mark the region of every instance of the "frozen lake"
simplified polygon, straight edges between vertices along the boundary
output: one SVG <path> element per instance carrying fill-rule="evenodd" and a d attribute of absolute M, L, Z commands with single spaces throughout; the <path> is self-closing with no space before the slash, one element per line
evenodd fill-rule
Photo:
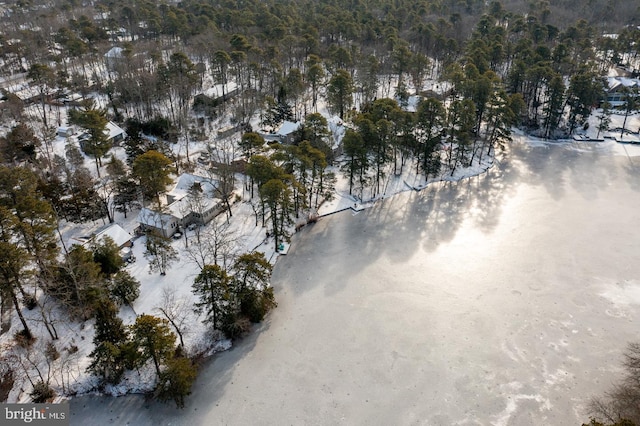
<path fill-rule="evenodd" d="M 357 425 L 579 425 L 589 418 L 583 410 L 586 399 L 607 389 L 620 371 L 620 356 L 628 342 L 637 339 L 640 305 L 640 157 L 613 156 L 598 149 L 578 151 L 574 147 L 513 144 L 507 157 L 485 175 L 461 182 L 435 185 L 419 193 L 405 193 L 358 214 L 347 212 L 328 217 L 295 236 L 290 253 L 278 261 L 273 279 L 279 306 L 256 332 L 215 358 L 202 371 L 184 410 L 145 401 L 142 397 L 107 398 L 85 397 L 71 401 L 71 425 Z"/>

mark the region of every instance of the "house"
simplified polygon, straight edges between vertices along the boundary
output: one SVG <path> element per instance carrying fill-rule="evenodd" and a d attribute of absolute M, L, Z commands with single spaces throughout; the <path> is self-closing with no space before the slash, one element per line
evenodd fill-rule
<path fill-rule="evenodd" d="M 111 146 L 119 146 L 120 142 L 124 140 L 127 135 L 125 131 L 113 122 L 109 121 L 105 127 L 104 133 L 107 138 L 107 141 L 110 142 Z M 78 140 L 81 148 L 84 152 L 86 141 L 90 139 L 90 134 L 86 132 L 79 136 Z"/>
<path fill-rule="evenodd" d="M 234 97 L 239 93 L 239 88 L 237 84 L 233 82 L 230 82 L 225 85 L 220 84 L 194 96 L 193 108 L 196 113 L 205 115 L 211 117 L 215 116 L 217 107 L 221 105 L 225 101 Z"/>
<path fill-rule="evenodd" d="M 216 182 L 208 178 L 193 174 L 186 173 L 179 176 L 175 186 L 167 195 L 167 204 L 162 213 L 144 207 L 138 216 L 138 220 L 142 231 L 152 231 L 157 232 L 166 237 L 170 237 L 180 229 L 185 229 L 192 224 L 205 225 L 224 210 L 223 201 L 215 197 Z M 200 196 L 193 196 L 199 192 Z"/>
<path fill-rule="evenodd" d="M 608 77 L 607 80 L 608 85 L 607 94 L 607 102 L 613 106 L 620 106 L 624 105 L 626 93 L 629 90 L 636 92 L 634 96 L 640 96 L 638 92 L 640 89 L 640 79 L 636 78 L 622 77 Z"/>
<path fill-rule="evenodd" d="M 167 194 L 167 203 L 171 204 L 178 200 L 183 198 L 188 195 L 189 191 L 195 188 L 201 191 L 206 198 L 214 198 L 216 187 L 218 183 L 213 180 L 203 176 L 189 173 L 183 173 L 178 177 L 174 186 Z"/>
<path fill-rule="evenodd" d="M 295 138 L 295 133 L 300 127 L 301 123 L 299 122 L 284 121 L 278 129 L 278 130 L 272 133 L 259 133 L 267 142 L 277 142 L 285 144 L 292 144 Z"/>
<path fill-rule="evenodd" d="M 190 224 L 205 225 L 223 211 L 223 206 L 222 201 L 216 198 L 209 198 L 205 197 L 195 200 L 188 196 L 182 198 L 167 206 L 173 217 L 177 219 L 181 229 L 186 229 Z"/>
<path fill-rule="evenodd" d="M 299 122 L 284 121 L 276 133 L 280 138 L 282 143 L 292 143 L 294 139 L 295 133 L 300 127 L 301 123 Z"/>
<path fill-rule="evenodd" d="M 95 242 L 99 242 L 106 237 L 110 237 L 112 240 L 118 247 L 120 249 L 133 246 L 132 236 L 124 229 L 119 225 L 114 223 L 110 225 L 96 233 L 93 239 Z"/>
<path fill-rule="evenodd" d="M 131 234 L 130 234 L 118 224 L 111 224 L 96 233 L 92 240 L 97 243 L 101 242 L 104 238 L 108 237 L 118 246 L 120 255 L 123 261 L 129 262 L 135 259 L 132 252 L 131 248 L 133 245 L 133 240 Z"/>
<path fill-rule="evenodd" d="M 148 208 L 142 208 L 138 216 L 137 220 L 140 225 L 141 232 L 155 232 L 167 238 L 170 237 L 178 231 L 179 227 L 179 219 L 174 216 L 170 213 L 166 213 L 158 212 Z"/>
<path fill-rule="evenodd" d="M 112 144 L 116 146 L 125 139 L 127 135 L 125 131 L 120 127 L 113 122 L 109 121 L 106 126 L 105 133 L 108 133 L 107 138 Z"/>
<path fill-rule="evenodd" d="M 105 64 L 109 71 L 114 71 L 119 64 L 123 63 L 126 59 L 124 55 L 124 49 L 116 46 L 111 48 L 104 56 Z"/>

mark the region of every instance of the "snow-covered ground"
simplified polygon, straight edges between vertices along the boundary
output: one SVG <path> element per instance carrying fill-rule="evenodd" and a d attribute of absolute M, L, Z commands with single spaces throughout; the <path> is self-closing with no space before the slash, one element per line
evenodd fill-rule
<path fill-rule="evenodd" d="M 96 380 L 84 371 L 89 363 L 88 355 L 92 349 L 93 321 L 78 323 L 64 321 L 64 315 L 59 313 L 59 331 L 60 339 L 53 342 L 61 357 L 48 366 L 43 355 L 48 339 L 46 332 L 38 320 L 38 311 L 24 311 L 39 338 L 31 355 L 35 365 L 43 366 L 51 377 L 51 384 L 59 394 L 79 394 L 91 391 L 96 385 Z M 149 272 L 148 264 L 144 256 L 144 236 L 134 241 L 133 253 L 138 260 L 126 269 L 141 282 L 141 295 L 131 308 L 123 308 L 120 314 L 126 324 L 133 323 L 137 314 L 157 314 L 165 289 L 174 290 L 176 298 L 191 303 L 195 300 L 191 292 L 191 284 L 199 271 L 196 264 L 189 261 L 185 249 L 185 239 L 175 240 L 172 244 L 179 253 L 179 260 L 172 265 L 165 276 Z M 357 199 L 349 194 L 347 181 L 336 168 L 337 179 L 334 199 L 321 205 L 318 213 L 322 216 L 346 209 L 359 210 L 373 206 L 385 198 L 403 192 L 423 189 L 428 182 L 415 172 L 415 165 L 408 163 L 401 174 L 395 176 L 391 169 L 386 170 L 382 194 L 374 198 Z M 275 252 L 272 240 L 266 238 L 266 229 L 256 224 L 248 193 L 244 190 L 242 181 L 238 179 L 236 193 L 241 198 L 232 208 L 233 215 L 229 220 L 230 229 L 238 238 L 236 245 L 238 252 L 260 251 L 272 262 L 276 261 L 279 254 Z M 598 150 L 613 155 L 640 156 L 640 145 L 621 144 L 606 136 L 612 136 L 615 132 L 607 132 L 602 143 L 583 140 L 553 141 L 536 140 L 516 134 L 514 138 L 534 145 L 559 144 L 571 150 Z M 191 312 L 186 342 L 187 351 L 220 350 L 230 348 L 230 341 L 215 341 L 199 318 Z M 154 375 L 152 369 L 142 369 L 127 375 L 121 386 L 109 390 L 114 394 L 142 391 L 152 389 Z M 483 162 L 468 168 L 459 168 L 453 176 L 446 174 L 430 179 L 429 182 L 446 180 L 455 181 L 483 173 L 493 164 L 494 158 L 486 157 Z M 67 224 L 62 227 L 63 240 L 68 244 L 83 236 L 88 236 L 104 225 L 102 221 L 81 225 Z M 28 393 L 31 389 L 28 378 L 23 374 L 19 374 L 8 401 L 29 401 Z M 137 212 L 127 214 L 127 218 L 117 212 L 116 222 L 132 234 L 137 225 L 136 220 Z M 12 336 L 21 329 L 19 321 L 15 317 L 12 322 L 12 329 L 0 336 L 0 344 L 5 348 L 12 343 Z M 329 117 L 334 142 L 339 142 L 344 130 L 337 118 Z M 57 138 L 53 144 L 53 151 L 57 154 L 64 156 L 64 138 Z M 636 114 L 627 121 L 627 129 L 637 131 L 640 120 Z M 205 144 L 196 142 L 191 148 L 192 154 L 206 149 Z M 613 115 L 611 129 L 621 126 L 621 116 Z M 125 158 L 123 148 L 114 148 L 112 153 L 120 158 Z M 36 374 L 34 369 L 23 363 L 24 367 L 33 378 Z M 87 169 L 95 171 L 93 160 L 87 158 Z M 586 134 L 592 138 L 596 127 L 594 122 Z M 19 350 L 15 353 L 22 357 L 25 351 Z M 222 221 L 226 219 L 223 214 L 217 219 Z M 194 237 L 188 231 L 187 238 Z M 175 149 L 182 149 L 179 143 Z"/>

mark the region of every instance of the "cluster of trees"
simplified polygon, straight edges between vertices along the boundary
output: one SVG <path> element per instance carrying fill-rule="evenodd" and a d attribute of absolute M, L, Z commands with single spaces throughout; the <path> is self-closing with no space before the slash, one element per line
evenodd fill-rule
<path fill-rule="evenodd" d="M 114 306 L 132 303 L 139 295 L 139 282 L 122 268 L 123 263 L 117 246 L 108 236 L 87 246 L 75 245 L 68 249 L 64 244 L 61 256 L 57 242 L 58 218 L 52 206 L 38 188 L 38 178 L 29 168 L 0 166 L 0 245 L 3 252 L 0 262 L 0 295 L 5 306 L 13 306 L 23 328 L 16 336 L 17 341 L 27 348 L 36 339 L 23 313 L 23 306 L 38 311 L 37 320 L 44 327 L 52 341 L 58 340 L 58 325 L 72 318 L 84 321 L 92 317 L 105 305 Z M 40 380 L 33 385 L 44 394 L 51 392 L 48 380 L 41 375 Z"/>
<path fill-rule="evenodd" d="M 632 426 L 640 424 L 640 343 L 629 343 L 623 355 L 623 364 L 624 373 L 622 377 L 611 389 L 606 392 L 604 396 L 594 397 L 587 406 L 592 417 L 591 422 L 582 426 Z"/>
<path fill-rule="evenodd" d="M 306 209 L 316 209 L 322 201 L 331 198 L 336 176 L 326 170 L 328 164 L 327 153 L 332 156 L 332 150 L 325 141 L 328 132 L 326 119 L 319 114 L 314 113 L 307 116 L 306 121 L 297 132 L 295 140 L 290 144 L 273 143 L 266 152 L 264 147 L 265 141 L 259 134 L 250 132 L 244 134 L 240 143 L 244 153 L 248 160 L 246 173 L 250 180 L 251 197 L 257 226 L 261 217 L 263 227 L 270 221 L 270 234 L 274 237 L 275 250 L 278 251 L 280 244 L 289 238 L 289 229 Z M 253 205 L 254 187 L 258 187 L 258 203 Z"/>
<path fill-rule="evenodd" d="M 444 173 L 453 174 L 458 167 L 468 167 L 475 161 L 481 162 L 483 155 L 490 155 L 495 146 L 511 137 L 510 128 L 515 122 L 515 112 L 520 108 L 521 99 L 518 95 L 509 96 L 497 85 L 488 84 L 482 98 L 474 98 L 474 91 L 465 96 L 464 91 L 453 90 L 450 102 L 444 102 L 431 96 L 420 101 L 416 113 L 410 113 L 402 109 L 394 99 L 378 99 L 364 107 L 354 120 L 355 128 L 347 130 L 343 140 L 344 158 L 342 170 L 349 183 L 349 191 L 362 199 L 365 189 L 370 188 L 372 198 L 384 194 L 384 180 L 387 170 L 399 175 L 410 159 L 426 179 Z M 466 80 L 465 87 L 473 86 L 473 80 Z"/>
<path fill-rule="evenodd" d="M 65 248 L 61 258 L 57 244 L 58 218 L 52 206 L 45 198 L 38 187 L 39 182 L 37 177 L 29 168 L 0 166 L 1 243 L 3 247 L 1 292 L 3 301 L 11 300 L 23 326 L 23 335 L 28 341 L 34 337 L 23 315 L 19 299 L 29 308 L 38 308 L 44 325 L 53 340 L 58 338 L 55 326 L 57 320 L 51 308 L 50 297 L 65 306 L 70 315 L 84 320 L 90 317 L 98 304 L 108 298 L 117 303 L 130 303 L 137 297 L 139 284 L 123 268 L 118 247 L 108 237 L 93 243 L 90 249 L 76 244 L 69 249 Z M 44 292 L 44 297 L 39 297 L 39 291 Z"/>
<path fill-rule="evenodd" d="M 272 287 L 268 284 L 271 276 L 272 267 L 261 252 L 253 252 L 240 255 L 228 270 L 218 264 L 206 264 L 193 282 L 192 290 L 198 300 L 195 304 L 196 312 L 204 316 L 203 322 L 218 330 L 222 330 L 229 338 L 237 338 L 248 331 L 251 323 L 261 322 L 268 311 L 276 306 Z"/>
<path fill-rule="evenodd" d="M 104 303 L 96 310 L 95 319 L 94 350 L 90 353 L 91 363 L 87 370 L 101 379 L 102 385 L 119 383 L 126 370 L 138 369 L 152 361 L 157 377 L 157 384 L 154 393 L 159 400 L 174 400 L 179 409 L 184 407 L 184 399 L 190 392 L 191 386 L 196 377 L 197 369 L 193 362 L 183 354 L 183 346 L 175 346 L 176 336 L 171 330 L 169 320 L 150 315 L 139 315 L 134 323 L 126 328 L 117 314 L 117 309 L 113 303 Z"/>
<path fill-rule="evenodd" d="M 454 83 L 461 74 L 451 64 L 462 64 L 465 77 L 476 78 L 469 65 L 475 66 L 480 87 L 496 79 L 509 94 L 521 94 L 526 106 L 520 113 L 524 124 L 550 138 L 560 126 L 570 133 L 597 102 L 603 87 L 599 77 L 608 66 L 636 60 L 639 30 L 631 26 L 620 31 L 620 37 L 598 37 L 596 32 L 604 30 L 602 17 L 612 20 L 606 27 L 617 31 L 640 13 L 624 4 L 612 8 L 604 1 L 582 2 L 578 5 L 512 2 L 395 2 L 347 4 L 297 3 L 286 8 L 276 3 L 248 2 L 213 5 L 191 1 L 170 5 L 139 1 L 133 4 L 116 2 L 69 8 L 63 3 L 49 12 L 14 9 L 4 27 L 7 39 L 0 40 L 0 58 L 9 74 L 20 71 L 25 62 L 28 66 L 28 78 L 39 91 L 42 104 L 40 118 L 46 128 L 51 122 L 44 104 L 56 90 L 66 89 L 84 93 L 95 89 L 106 95 L 116 120 L 127 116 L 142 120 L 161 116 L 171 121 L 173 132 L 184 140 L 189 154 L 191 102 L 207 74 L 223 86 L 222 102 L 213 106 L 213 114 L 227 110 L 226 84 L 232 82 L 239 88 L 231 112 L 238 123 L 245 123 L 257 109 L 265 110 L 264 124 L 273 125 L 284 118 L 305 116 L 308 108 L 316 108 L 318 96 L 322 95 L 341 118 L 355 102 L 370 103 L 381 90 L 385 97 L 406 96 L 409 81 L 419 90 L 426 74 Z M 123 47 L 116 55 L 103 56 L 115 42 Z M 101 143 L 97 139 L 91 153 L 100 161 Z M 94 65 L 105 61 L 107 73 L 101 74 Z M 7 115 L 15 109 L 15 102 L 6 99 Z M 481 108 L 477 110 L 479 121 L 484 116 Z M 58 19 L 68 13 L 68 20 Z"/>

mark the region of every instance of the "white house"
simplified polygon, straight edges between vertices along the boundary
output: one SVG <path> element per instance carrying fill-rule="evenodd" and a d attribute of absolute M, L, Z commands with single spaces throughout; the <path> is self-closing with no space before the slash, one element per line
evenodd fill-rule
<path fill-rule="evenodd" d="M 607 96 L 607 102 L 613 106 L 619 106 L 624 105 L 625 102 L 626 90 L 636 91 L 635 96 L 638 96 L 637 91 L 640 90 L 640 79 L 635 78 L 623 77 L 608 77 L 607 80 L 608 85 Z"/>
<path fill-rule="evenodd" d="M 111 144 L 113 146 L 118 146 L 120 142 L 124 140 L 127 135 L 125 131 L 120 127 L 113 122 L 109 121 L 105 127 L 104 133 L 107 139 Z M 84 145 L 90 137 L 89 133 L 85 132 L 79 136 L 78 140 L 79 140 L 80 147 L 84 150 Z"/>
<path fill-rule="evenodd" d="M 120 142 L 125 139 L 127 135 L 125 131 L 120 127 L 113 122 L 109 121 L 106 126 L 105 130 L 105 134 L 107 134 L 107 140 L 111 141 L 112 145 L 116 145 Z"/>
<path fill-rule="evenodd" d="M 217 183 L 211 179 L 199 175 L 187 173 L 184 173 L 177 178 L 174 188 L 167 193 L 167 202 L 170 204 L 186 196 L 191 189 L 195 187 L 202 192 L 205 197 L 211 198 L 215 198 L 215 190 Z"/>
<path fill-rule="evenodd" d="M 142 208 L 138 216 L 137 220 L 140 225 L 141 230 L 145 232 L 149 231 L 158 233 L 163 236 L 168 238 L 178 231 L 179 227 L 179 219 L 169 213 L 161 213 L 148 208 Z"/>
<path fill-rule="evenodd" d="M 262 133 L 260 134 L 267 142 L 272 141 L 282 143 L 293 143 L 294 134 L 300 127 L 301 123 L 299 122 L 284 121 L 280 126 L 276 132 L 272 133 Z"/>
<path fill-rule="evenodd" d="M 143 231 L 151 230 L 159 233 L 166 237 L 171 236 L 180 229 L 184 229 L 192 224 L 204 225 L 223 211 L 224 206 L 221 200 L 215 197 L 215 182 L 207 177 L 186 173 L 179 176 L 173 189 L 167 193 L 167 205 L 162 213 L 144 207 L 137 218 Z M 194 197 L 192 191 L 200 192 L 200 196 Z"/>
<path fill-rule="evenodd" d="M 94 237 L 94 241 L 99 242 L 106 237 L 110 237 L 119 248 L 130 247 L 133 245 L 132 236 L 124 229 L 119 225 L 114 223 L 109 225 L 105 228 L 96 233 Z"/>

